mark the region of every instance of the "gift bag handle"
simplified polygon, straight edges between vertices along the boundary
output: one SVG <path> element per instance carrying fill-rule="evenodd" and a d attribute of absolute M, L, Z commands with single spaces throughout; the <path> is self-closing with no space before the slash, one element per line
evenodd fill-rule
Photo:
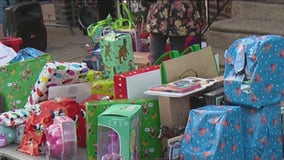
<path fill-rule="evenodd" d="M 118 13 L 118 18 L 114 23 L 113 28 L 116 29 L 126 29 L 124 28 L 129 29 L 134 28 L 135 25 L 134 24 L 133 17 L 129 9 L 128 8 L 126 3 L 120 3 L 120 5 L 119 3 L 117 7 Z M 122 9 L 126 14 L 127 18 L 123 18 L 122 14 L 121 13 L 121 7 Z M 125 24 L 125 23 L 127 23 L 126 27 Z"/>

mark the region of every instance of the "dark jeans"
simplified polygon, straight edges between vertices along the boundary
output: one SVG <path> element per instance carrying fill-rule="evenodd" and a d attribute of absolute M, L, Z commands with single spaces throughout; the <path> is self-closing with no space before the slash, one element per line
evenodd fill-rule
<path fill-rule="evenodd" d="M 150 62 L 152 66 L 156 60 L 164 53 L 166 52 L 166 46 L 167 40 L 169 37 L 171 50 L 177 50 L 180 52 L 184 51 L 185 48 L 186 36 L 169 36 L 161 34 L 155 33 L 151 33 L 150 40 Z"/>

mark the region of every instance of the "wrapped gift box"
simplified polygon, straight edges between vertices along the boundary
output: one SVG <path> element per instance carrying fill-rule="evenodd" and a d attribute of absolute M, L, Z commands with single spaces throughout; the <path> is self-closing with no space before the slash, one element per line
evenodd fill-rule
<path fill-rule="evenodd" d="M 197 159 L 212 159 L 225 160 L 232 159 L 236 160 L 240 159 L 244 159 L 244 143 L 242 126 L 242 114 L 240 106 L 223 106 L 209 105 L 196 109 L 192 109 L 189 113 L 188 121 L 186 127 L 180 148 L 180 152 L 182 159 L 192 160 Z"/>
<path fill-rule="evenodd" d="M 27 60 L 19 62 L 15 62 L 7 65 L 1 66 L 0 73 L 0 93 L 4 98 L 4 102 L 5 104 L 1 110 L 3 111 L 7 111 L 19 108 L 24 108 L 25 105 L 28 99 L 29 95 L 32 90 L 33 86 L 36 82 L 43 68 L 46 64 L 48 62 L 52 61 L 52 56 L 48 54 L 43 54 L 41 56 Z"/>
<path fill-rule="evenodd" d="M 245 155 L 244 159 L 273 159 L 277 159 L 281 160 L 283 155 L 282 150 L 282 138 L 281 117 L 281 113 L 280 104 L 273 104 L 268 106 L 264 106 L 260 108 L 255 108 L 247 106 L 241 106 L 242 111 L 241 115 L 243 120 L 244 150 L 244 155 Z"/>
<path fill-rule="evenodd" d="M 73 62 L 61 62 L 53 61 L 55 62 L 50 62 L 45 65 L 40 74 L 37 80 L 34 84 L 33 89 L 30 93 L 30 95 L 26 104 L 24 107 L 29 111 L 30 111 L 32 105 L 47 99 L 48 97 L 48 88 L 51 86 L 56 86 L 60 85 L 77 83 L 82 82 L 87 82 L 87 76 L 89 69 L 85 63 Z"/>
<path fill-rule="evenodd" d="M 100 41 L 100 45 L 102 57 L 104 65 L 104 69 L 105 73 L 108 78 L 112 79 L 115 74 L 126 72 L 134 69 L 134 62 L 132 44 L 131 36 L 129 34 L 125 34 L 117 33 L 110 32 L 102 37 Z"/>
<path fill-rule="evenodd" d="M 150 87 L 156 85 L 161 85 L 161 80 L 160 67 L 161 66 L 157 65 L 156 66 L 152 66 L 135 70 L 119 74 L 114 75 L 114 82 L 115 98 L 117 99 L 138 98 L 155 98 L 152 96 L 144 94 L 144 90 L 145 91 Z"/>
<path fill-rule="evenodd" d="M 150 160 L 158 158 L 163 157 L 163 153 L 162 148 L 163 148 L 162 143 L 158 138 L 159 133 L 160 129 L 160 124 L 159 107 L 158 100 L 154 99 L 122 99 L 118 100 L 106 100 L 90 102 L 85 103 L 86 107 L 87 135 L 87 147 L 88 159 L 97 159 L 97 141 L 98 115 L 108 108 L 114 104 L 138 104 L 142 106 L 141 124 L 140 139 L 140 159 L 144 159 L 144 160 L 148 159 Z"/>
<path fill-rule="evenodd" d="M 283 82 L 284 74 L 284 51 L 284 37 L 280 35 L 264 35 L 262 36 L 252 36 L 236 40 L 225 53 L 225 57 L 226 61 L 225 65 L 224 82 L 224 91 L 227 101 L 239 105 L 246 105 L 259 108 L 260 107 L 276 103 L 279 103 L 283 95 L 284 81 Z"/>

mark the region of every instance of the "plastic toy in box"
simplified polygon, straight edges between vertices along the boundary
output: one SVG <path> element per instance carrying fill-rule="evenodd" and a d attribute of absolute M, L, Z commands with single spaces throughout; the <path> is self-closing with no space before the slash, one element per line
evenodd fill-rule
<path fill-rule="evenodd" d="M 139 139 L 140 127 L 141 109 L 141 105 L 131 104 L 114 104 L 109 108 L 99 115 L 98 120 L 98 155 L 97 159 L 107 159 L 111 157 L 111 159 L 139 159 Z"/>
<path fill-rule="evenodd" d="M 77 150 L 76 127 L 75 121 L 73 120 L 67 116 L 58 116 L 54 118 L 54 122 L 45 130 L 46 138 L 46 159 L 60 159 L 65 160 L 63 159 L 70 160 L 76 160 Z"/>
<path fill-rule="evenodd" d="M 162 142 L 158 138 L 160 127 L 159 105 L 157 99 L 122 99 L 118 100 L 105 100 L 89 102 L 85 103 L 86 105 L 86 113 L 87 141 L 86 139 L 87 147 L 88 159 L 97 159 L 98 143 L 98 137 L 97 133 L 98 127 L 98 115 L 100 114 L 112 105 L 117 104 L 137 104 L 142 106 L 141 122 L 140 139 L 140 151 L 139 156 L 140 154 L 140 159 L 154 159 L 163 157 L 163 149 Z"/>
<path fill-rule="evenodd" d="M 244 159 L 244 143 L 246 142 L 243 138 L 242 117 L 241 106 L 223 106 L 209 105 L 199 108 L 190 110 L 188 120 L 182 141 L 180 149 L 181 159 L 212 159 L 224 160 L 233 159 L 235 160 Z"/>
<path fill-rule="evenodd" d="M 225 98 L 228 102 L 233 103 L 237 105 L 245 105 L 258 108 L 264 106 L 280 102 L 281 98 L 283 98 L 284 79 L 284 37 L 280 35 L 264 35 L 262 36 L 251 36 L 244 38 L 239 39 L 234 42 L 225 52 L 225 57 L 224 88 Z"/>

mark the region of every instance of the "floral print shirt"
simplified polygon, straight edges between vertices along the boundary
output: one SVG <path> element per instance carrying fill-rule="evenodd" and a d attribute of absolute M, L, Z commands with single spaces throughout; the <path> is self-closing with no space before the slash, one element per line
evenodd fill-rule
<path fill-rule="evenodd" d="M 155 33 L 161 33 L 165 35 L 176 36 L 181 36 L 194 35 L 196 32 L 197 28 L 195 25 L 196 20 L 198 17 L 198 15 L 196 16 L 197 11 L 196 11 L 194 6 L 191 1 L 192 0 L 157 0 L 157 2 L 156 3 L 152 3 L 149 9 L 146 22 L 146 29 L 148 32 Z"/>

